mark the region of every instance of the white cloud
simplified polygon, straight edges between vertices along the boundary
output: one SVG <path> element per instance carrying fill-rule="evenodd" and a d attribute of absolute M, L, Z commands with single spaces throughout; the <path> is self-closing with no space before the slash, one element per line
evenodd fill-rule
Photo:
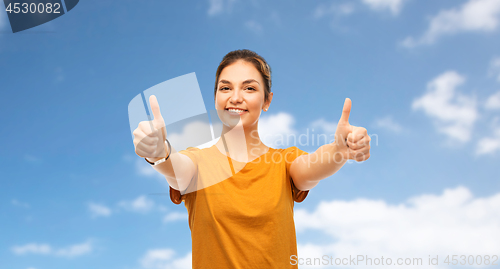
<path fill-rule="evenodd" d="M 498 151 L 500 151 L 500 127 L 498 123 L 500 119 L 499 117 L 495 117 L 492 121 L 492 130 L 493 130 L 490 136 L 479 139 L 478 144 L 477 142 L 476 152 L 475 152 L 477 156 L 482 155 L 489 154 L 493 154 Z"/>
<path fill-rule="evenodd" d="M 310 124 L 311 128 L 321 130 L 325 133 L 328 134 L 334 134 L 336 131 L 336 127 L 337 129 L 338 122 L 329 122 L 325 120 L 322 118 L 319 119 L 314 121 Z"/>
<path fill-rule="evenodd" d="M 93 248 L 92 244 L 90 240 L 83 243 L 72 245 L 67 247 L 56 249 L 52 247 L 48 244 L 43 244 L 31 243 L 21 246 L 15 246 L 11 248 L 12 252 L 18 255 L 34 254 L 49 255 L 64 257 L 68 257 L 70 258 L 80 256 L 92 252 Z"/>
<path fill-rule="evenodd" d="M 142 267 L 146 269 L 192 269 L 192 253 L 190 252 L 183 257 L 176 258 L 175 256 L 176 252 L 171 249 L 152 249 L 147 251 L 147 252 L 139 261 Z"/>
<path fill-rule="evenodd" d="M 419 38 L 407 37 L 402 43 L 403 46 L 409 47 L 413 47 L 424 44 L 425 45 L 433 44 L 437 39 L 444 35 L 449 35 L 464 32 L 491 32 L 497 29 L 500 10 L 500 1 L 496 0 L 470 0 L 458 8 L 440 11 L 437 15 L 430 19 L 429 27 L 423 35 Z"/>
<path fill-rule="evenodd" d="M 155 206 L 155 202 L 143 195 L 142 195 L 131 201 L 123 201 L 119 202 L 119 205 L 127 210 L 136 212 L 145 213 L 151 211 Z"/>
<path fill-rule="evenodd" d="M 376 119 L 374 123 L 375 127 L 385 129 L 392 132 L 397 133 L 398 133 L 402 132 L 403 128 L 401 125 L 394 121 L 393 117 L 390 115 L 387 116 L 382 118 Z"/>
<path fill-rule="evenodd" d="M 476 107 L 476 98 L 463 95 L 456 91 L 457 87 L 464 83 L 465 78 L 453 71 L 449 71 L 440 75 L 428 83 L 427 88 L 427 92 L 419 98 L 413 101 L 412 106 L 412 110 L 422 110 L 433 120 L 438 132 L 443 133 L 453 140 L 461 142 L 466 142 L 470 140 L 473 125 L 478 117 L 478 113 Z"/>
<path fill-rule="evenodd" d="M 68 247 L 59 249 L 53 253 L 57 256 L 70 257 L 74 257 L 83 255 L 91 252 L 92 250 L 92 245 L 90 241 L 80 244 L 73 245 Z"/>
<path fill-rule="evenodd" d="M 500 83 L 500 57 L 497 57 L 493 59 L 490 64 L 490 69 L 489 71 L 490 75 L 495 76 L 498 82 L 499 81 Z"/>
<path fill-rule="evenodd" d="M 350 1 L 347 2 L 331 1 L 327 4 L 323 3 L 319 3 L 313 11 L 311 16 L 315 19 L 320 19 L 324 17 L 330 19 L 329 25 L 333 30 L 347 33 L 353 31 L 347 26 L 342 24 L 340 20 L 352 15 L 359 10 L 361 5 L 367 6 L 372 11 L 379 12 L 390 11 L 392 15 L 398 15 L 403 5 L 408 0 L 362 0 L 358 2 Z"/>
<path fill-rule="evenodd" d="M 274 148 L 281 148 L 287 145 L 288 137 L 296 135 L 297 131 L 292 127 L 295 121 L 292 115 L 282 112 L 268 116 L 263 116 L 259 121 L 259 135 L 264 144 Z"/>
<path fill-rule="evenodd" d="M 305 133 L 307 139 L 307 143 L 304 143 L 303 134 L 298 135 L 298 146 L 305 146 L 305 145 L 317 147 L 321 146 L 325 144 L 332 143 L 335 141 L 335 133 L 337 126 L 338 122 L 332 122 L 326 121 L 323 117 L 310 123 L 308 128 Z M 310 128 L 310 134 L 308 133 Z"/>
<path fill-rule="evenodd" d="M 163 222 L 165 223 L 172 222 L 179 220 L 187 220 L 188 216 L 186 213 L 174 212 L 172 212 L 168 214 L 163 218 Z"/>
<path fill-rule="evenodd" d="M 52 249 L 50 245 L 46 244 L 44 244 L 30 243 L 23 246 L 16 246 L 12 248 L 12 250 L 15 254 L 19 255 L 30 254 L 30 253 L 37 254 L 48 254 L 52 253 Z"/>
<path fill-rule="evenodd" d="M 11 202 L 12 205 L 20 207 L 29 208 L 30 208 L 30 205 L 27 203 L 19 201 L 15 199 L 12 199 Z"/>
<path fill-rule="evenodd" d="M 485 104 L 485 108 L 488 109 L 492 110 L 496 110 L 500 109 L 500 91 L 490 96 L 487 100 Z"/>
<path fill-rule="evenodd" d="M 231 13 L 233 5 L 236 1 L 237 0 L 209 0 L 209 7 L 208 12 L 207 12 L 209 16 L 213 16 L 218 15 L 224 13 Z"/>
<path fill-rule="evenodd" d="M 363 3 L 367 5 L 372 9 L 376 11 L 383 11 L 387 10 L 391 12 L 394 15 L 398 15 L 401 10 L 403 5 L 406 0 L 362 0 Z"/>
<path fill-rule="evenodd" d="M 497 151 L 500 151 L 500 136 L 496 136 L 498 137 L 489 137 L 483 138 L 478 141 L 478 144 L 476 150 L 476 155 L 479 155 L 492 154 Z"/>
<path fill-rule="evenodd" d="M 250 20 L 245 22 L 245 27 L 255 33 L 258 34 L 262 33 L 263 29 L 261 24 L 258 22 L 254 20 Z"/>
<path fill-rule="evenodd" d="M 367 255 L 372 258 L 392 258 L 394 263 L 396 258 L 421 257 L 426 265 L 429 254 L 433 256 L 440 254 L 495 255 L 500 251 L 500 228 L 500 193 L 484 198 L 475 198 L 467 188 L 460 186 L 453 189 L 445 189 L 441 195 L 424 194 L 410 198 L 404 203 L 398 204 L 389 204 L 382 200 L 358 199 L 350 201 L 333 200 L 329 201 L 323 201 L 312 211 L 301 209 L 295 210 L 295 221 L 297 232 L 301 233 L 310 230 L 316 231 L 331 239 L 332 244 L 298 243 L 298 255 L 303 258 L 329 255 L 342 258 L 351 255 Z M 389 268 L 395 268 L 392 264 Z"/>
<path fill-rule="evenodd" d="M 333 0 L 330 5 L 326 5 L 322 3 L 317 6 L 313 13 L 313 17 L 317 19 L 321 18 L 327 15 L 332 15 L 336 17 L 342 16 L 346 16 L 350 15 L 354 13 L 356 9 L 354 3 L 339 3 Z M 398 15 L 400 12 L 404 4 L 408 0 L 361 0 L 361 3 L 369 7 L 371 10 L 379 12 L 380 11 L 390 11 L 394 15 Z"/>
<path fill-rule="evenodd" d="M 89 203 L 88 204 L 88 208 L 93 218 L 103 216 L 105 217 L 110 216 L 112 212 L 111 209 L 103 205 L 91 202 Z"/>
<path fill-rule="evenodd" d="M 187 123 L 182 127 L 182 131 L 176 132 L 171 131 L 166 133 L 169 141 L 173 148 L 174 148 L 178 151 L 185 149 L 188 147 L 197 146 L 204 143 L 204 142 L 213 138 L 210 125 L 209 123 L 198 121 L 194 121 Z M 221 123 L 217 122 L 213 128 L 222 130 Z"/>

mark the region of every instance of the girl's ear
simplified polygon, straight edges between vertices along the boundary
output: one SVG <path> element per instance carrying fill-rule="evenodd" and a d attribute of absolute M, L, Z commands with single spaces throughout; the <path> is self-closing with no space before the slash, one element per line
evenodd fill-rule
<path fill-rule="evenodd" d="M 265 103 L 264 108 L 265 112 L 266 111 L 268 110 L 272 100 L 273 96 L 273 92 L 271 92 L 270 94 L 269 92 L 268 99 Z"/>

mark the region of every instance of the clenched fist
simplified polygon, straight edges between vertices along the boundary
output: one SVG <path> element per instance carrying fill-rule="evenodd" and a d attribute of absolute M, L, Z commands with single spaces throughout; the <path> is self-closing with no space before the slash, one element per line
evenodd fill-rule
<path fill-rule="evenodd" d="M 138 156 L 145 158 L 165 158 L 168 154 L 165 144 L 167 133 L 166 128 L 159 106 L 157 99 L 155 95 L 151 95 L 149 99 L 153 116 L 153 121 L 143 121 L 139 123 L 138 128 L 133 131 L 134 138 L 133 142 L 135 147 L 135 151 Z"/>

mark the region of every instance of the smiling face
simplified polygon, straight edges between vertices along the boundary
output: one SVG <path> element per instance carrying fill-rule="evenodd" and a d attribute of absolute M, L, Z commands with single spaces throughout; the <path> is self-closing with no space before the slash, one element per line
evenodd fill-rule
<path fill-rule="evenodd" d="M 261 75 L 252 63 L 240 60 L 228 66 L 223 69 L 219 77 L 215 99 L 215 108 L 217 109 L 220 119 L 226 124 L 231 126 L 241 118 L 241 124 L 246 128 L 257 127 L 258 120 L 263 109 L 267 109 L 271 102 L 273 93 L 270 93 L 267 102 L 265 102 L 265 90 L 264 82 Z"/>

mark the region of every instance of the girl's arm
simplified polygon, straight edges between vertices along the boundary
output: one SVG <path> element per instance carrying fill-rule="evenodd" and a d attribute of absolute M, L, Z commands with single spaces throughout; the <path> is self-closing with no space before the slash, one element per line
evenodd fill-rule
<path fill-rule="evenodd" d="M 338 149 L 337 145 L 333 144 L 327 144 L 320 147 L 313 153 L 299 156 L 292 163 L 290 167 L 290 174 L 295 186 L 300 190 L 306 191 L 311 189 L 317 185 L 319 181 L 332 175 L 338 171 L 346 163 L 347 159 Z"/>
<path fill-rule="evenodd" d="M 350 125 L 348 121 L 351 107 L 351 100 L 346 98 L 341 118 L 338 123 L 335 135 L 335 142 L 321 146 L 314 153 L 299 156 L 294 160 L 290 166 L 290 175 L 296 187 L 300 190 L 306 191 L 311 189 L 317 185 L 319 181 L 334 174 L 350 159 L 360 162 L 368 159 L 370 155 L 370 147 L 369 143 L 371 139 L 367 134 L 367 129 Z"/>
<path fill-rule="evenodd" d="M 164 162 L 155 166 L 152 166 L 155 170 L 165 176 L 168 183 L 173 189 L 181 191 L 186 190 L 194 176 L 196 169 L 196 167 L 192 160 L 187 156 L 183 154 L 178 153 L 173 147 L 165 151 L 170 153 L 170 157 Z M 154 162 L 162 158 L 147 158 L 150 162 Z M 168 146 L 165 142 L 165 147 L 169 147 Z M 175 172 L 173 171 L 175 166 Z"/>

